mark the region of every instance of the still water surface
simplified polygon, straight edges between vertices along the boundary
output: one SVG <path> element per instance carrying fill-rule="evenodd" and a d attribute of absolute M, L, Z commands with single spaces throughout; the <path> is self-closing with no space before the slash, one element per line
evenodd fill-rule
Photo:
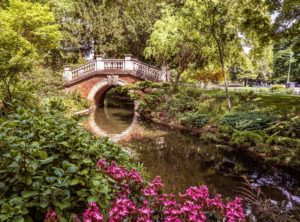
<path fill-rule="evenodd" d="M 238 188 L 241 187 L 245 177 L 251 182 L 252 186 L 260 187 L 266 195 L 274 201 L 288 200 L 289 205 L 296 204 L 300 204 L 300 194 L 299 181 L 295 175 L 279 172 L 275 173 L 264 169 L 255 168 L 256 165 L 244 159 L 242 155 L 230 155 L 224 153 L 214 145 L 205 145 L 197 138 L 144 121 L 139 120 L 136 124 L 131 133 L 126 135 L 125 142 L 119 142 L 131 148 L 138 156 L 139 162 L 143 163 L 150 178 L 160 175 L 165 185 L 165 191 L 175 193 L 184 191 L 187 187 L 205 184 L 209 187 L 210 192 L 215 193 L 219 193 L 226 197 L 232 197 L 238 194 Z M 120 134 L 132 125 L 134 115 L 133 104 L 128 104 L 122 108 L 117 108 L 107 107 L 96 110 L 94 117 L 95 124 L 110 135 Z"/>

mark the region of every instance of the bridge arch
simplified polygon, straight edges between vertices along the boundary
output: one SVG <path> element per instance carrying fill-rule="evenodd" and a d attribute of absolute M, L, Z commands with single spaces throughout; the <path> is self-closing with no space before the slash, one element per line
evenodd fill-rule
<path fill-rule="evenodd" d="M 109 84 L 108 80 L 106 79 L 104 80 L 103 80 L 94 85 L 92 89 L 90 91 L 87 98 L 89 99 L 87 100 L 93 101 L 94 105 L 97 106 L 103 106 L 104 104 L 104 100 L 107 93 L 110 89 L 118 85 L 121 86 L 123 86 L 129 84 L 128 82 L 121 79 L 117 79 L 119 80 L 115 83 L 117 84 Z"/>

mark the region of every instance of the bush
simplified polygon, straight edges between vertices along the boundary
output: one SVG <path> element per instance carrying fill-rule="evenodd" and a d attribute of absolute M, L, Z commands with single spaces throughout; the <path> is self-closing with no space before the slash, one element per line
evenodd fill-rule
<path fill-rule="evenodd" d="M 48 207 L 52 207 L 59 214 L 61 218 L 68 217 L 69 213 L 73 211 L 81 211 L 81 206 L 86 204 L 87 201 L 95 201 L 105 210 L 111 197 L 112 188 L 107 180 L 98 173 L 94 166 L 94 161 L 100 158 L 117 161 L 119 163 L 129 166 L 129 155 L 118 146 L 104 139 L 98 139 L 93 136 L 84 129 L 78 125 L 78 119 L 74 119 L 66 118 L 60 111 L 60 102 L 56 101 L 50 103 L 50 107 L 44 107 L 38 110 L 29 110 L 19 107 L 12 113 L 4 113 L 0 118 L 0 221 L 41 221 L 44 213 Z"/>
<path fill-rule="evenodd" d="M 273 121 L 272 117 L 266 113 L 258 112 L 234 112 L 236 113 L 231 113 L 226 115 L 221 119 L 219 123 L 222 125 L 228 125 L 238 130 L 248 130 L 248 131 L 264 129 L 270 126 Z"/>
<path fill-rule="evenodd" d="M 272 135 L 287 137 L 294 138 L 300 138 L 300 116 L 296 116 L 294 117 L 289 117 L 288 120 L 283 121 L 283 120 L 278 122 L 267 129 L 267 132 Z"/>
<path fill-rule="evenodd" d="M 170 98 L 167 102 L 168 113 L 173 117 L 174 117 L 179 114 L 185 112 L 195 110 L 197 104 L 196 103 L 193 97 L 192 97 L 185 95 L 178 95 L 178 97 L 174 97 Z"/>
<path fill-rule="evenodd" d="M 107 214 L 103 214 L 95 202 L 90 202 L 88 207 L 83 214 L 84 221 L 95 221 L 99 222 L 110 221 L 118 222 L 125 221 L 189 221 L 234 221 L 245 222 L 245 216 L 241 199 L 237 197 L 232 201 L 224 201 L 220 195 L 212 196 L 206 186 L 192 187 L 188 188 L 184 194 L 166 194 L 162 192 L 163 184 L 160 177 L 156 177 L 152 182 L 148 183 L 142 179 L 138 172 L 133 170 L 129 171 L 113 162 L 109 164 L 104 160 L 99 160 L 97 165 L 101 174 L 106 176 L 116 187 L 115 197 L 111 204 L 111 208 Z M 49 210 L 45 218 L 45 222 L 56 222 L 58 218 L 54 211 Z M 80 221 L 79 217 L 75 215 L 76 221 Z"/>
<path fill-rule="evenodd" d="M 201 127 L 208 123 L 209 119 L 208 115 L 198 112 L 186 112 L 182 114 L 179 117 L 180 122 L 184 125 L 196 127 Z"/>
<path fill-rule="evenodd" d="M 270 89 L 268 89 L 272 92 L 279 92 L 285 90 L 285 87 L 282 85 L 272 85 Z"/>
<path fill-rule="evenodd" d="M 242 132 L 237 131 L 232 135 L 231 139 L 231 143 L 236 144 L 234 145 L 240 146 L 238 145 L 250 147 L 251 146 L 256 146 L 264 142 L 264 137 L 261 135 L 257 133 L 249 131 L 240 131 Z"/>

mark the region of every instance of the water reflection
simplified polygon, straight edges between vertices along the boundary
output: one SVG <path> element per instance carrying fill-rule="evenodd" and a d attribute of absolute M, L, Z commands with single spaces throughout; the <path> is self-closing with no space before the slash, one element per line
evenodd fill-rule
<path fill-rule="evenodd" d="M 144 164 L 151 177 L 157 175 L 161 176 L 165 185 L 165 191 L 170 192 L 183 192 L 188 186 L 205 184 L 209 186 L 212 193 L 221 193 L 227 196 L 231 196 L 235 194 L 235 188 L 241 183 L 241 178 L 228 174 L 216 169 L 216 162 L 222 162 L 223 156 L 217 151 L 215 147 L 207 146 L 202 145 L 189 136 L 181 136 L 175 132 L 166 132 L 149 125 L 144 125 L 144 138 L 130 141 L 128 145 L 135 149 L 139 156 L 140 161 Z"/>
<path fill-rule="evenodd" d="M 103 108 L 96 108 L 94 116 L 94 120 L 100 128 L 104 131 L 109 134 L 119 134 L 125 131 L 131 124 L 134 117 L 134 103 L 127 103 L 127 106 L 120 108 L 104 106 Z"/>
<path fill-rule="evenodd" d="M 247 177 L 251 182 L 252 186 L 261 187 L 263 191 L 269 197 L 275 201 L 287 200 L 291 203 L 292 200 L 300 205 L 300 199 L 299 180 L 287 174 L 281 173 L 275 174 L 272 172 L 263 171 L 256 169 L 246 161 L 237 154 L 230 156 L 214 146 L 203 145 L 197 138 L 175 131 L 142 121 L 138 122 L 134 112 L 134 103 L 124 103 L 123 106 L 107 106 L 97 109 L 90 117 L 90 124 L 96 134 L 103 136 L 110 136 L 112 140 L 118 141 L 122 139 L 127 141 L 122 143 L 129 147 L 137 153 L 140 162 L 144 164 L 149 175 L 152 179 L 155 175 L 160 175 L 165 185 L 165 191 L 175 193 L 184 191 L 187 187 L 199 185 L 203 184 L 207 185 L 212 193 L 220 193 L 226 197 L 232 197 L 238 195 L 237 189 L 242 186 L 243 181 L 242 176 Z"/>
<path fill-rule="evenodd" d="M 88 127 L 97 135 L 103 137 L 110 137 L 112 140 L 117 141 L 126 137 L 132 130 L 136 124 L 137 120 L 135 114 L 135 103 L 128 101 L 116 104 L 117 103 L 110 103 L 106 100 L 103 107 L 99 107 L 92 112 L 89 118 Z"/>
<path fill-rule="evenodd" d="M 217 147 L 204 145 L 197 138 L 167 129 L 162 128 L 150 123 L 140 122 L 138 123 L 143 126 L 143 137 L 138 138 L 125 143 L 138 153 L 139 159 L 144 165 L 151 178 L 160 174 L 165 185 L 165 191 L 175 193 L 184 191 L 190 186 L 202 185 L 203 184 L 207 185 L 212 193 L 219 193 L 226 197 L 231 197 L 239 195 L 238 189 L 243 186 L 243 175 L 250 180 L 252 186 L 261 187 L 267 196 L 275 201 L 289 200 L 293 200 L 299 204 L 300 191 L 296 187 L 299 187 L 299 181 L 284 173 L 275 174 L 272 172 L 262 171 L 253 167 L 250 162 L 246 162 L 239 155 L 231 156 L 222 152 Z"/>

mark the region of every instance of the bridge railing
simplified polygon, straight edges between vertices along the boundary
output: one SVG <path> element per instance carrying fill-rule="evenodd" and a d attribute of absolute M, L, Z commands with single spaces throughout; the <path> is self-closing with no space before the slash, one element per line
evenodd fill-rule
<path fill-rule="evenodd" d="M 127 71 L 131 74 L 142 79 L 160 82 L 167 80 L 167 71 L 164 67 L 160 69 L 154 66 L 149 65 L 140 61 L 131 58 L 131 55 L 125 55 L 125 59 L 104 59 L 100 56 L 97 56 L 96 59 L 89 62 L 74 69 L 68 66 L 64 70 L 64 78 L 66 81 L 70 81 L 82 76 L 88 75 L 90 73 L 94 71 L 110 70 L 112 75 L 113 74 L 119 75 L 123 72 L 118 73 L 118 71 Z"/>

